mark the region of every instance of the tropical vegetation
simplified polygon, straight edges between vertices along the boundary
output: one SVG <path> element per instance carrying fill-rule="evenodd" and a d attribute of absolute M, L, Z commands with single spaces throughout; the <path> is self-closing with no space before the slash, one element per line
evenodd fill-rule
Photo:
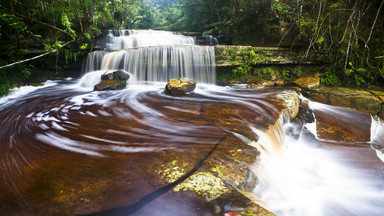
<path fill-rule="evenodd" d="M 301 0 L 27 0 L 9 0 L 0 2 L 0 94 L 7 94 L 9 88 L 24 82 L 35 73 L 36 69 L 46 68 L 57 72 L 60 66 L 77 61 L 93 48 L 94 41 L 107 29 L 160 29 L 178 31 L 197 32 L 203 34 L 211 34 L 217 36 L 222 43 L 261 46 L 275 46 L 298 47 L 303 50 L 302 59 L 313 58 L 322 63 L 323 83 L 330 85 L 347 85 L 359 87 L 384 84 L 384 27 L 382 23 L 384 19 L 384 0 L 311 0 L 307 1 Z"/>

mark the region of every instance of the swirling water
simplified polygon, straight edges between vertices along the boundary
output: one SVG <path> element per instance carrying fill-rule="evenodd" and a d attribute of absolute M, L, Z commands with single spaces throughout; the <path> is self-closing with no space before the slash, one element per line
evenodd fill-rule
<path fill-rule="evenodd" d="M 100 209 L 132 202 L 162 184 L 157 181 L 157 170 L 171 157 L 187 156 L 190 164 L 201 160 L 223 137 L 232 136 L 240 141 L 235 135 L 227 134 L 232 126 L 216 117 L 218 110 L 240 110 L 232 115 L 245 125 L 252 124 L 264 125 L 273 121 L 278 110 L 274 91 L 260 90 L 255 94 L 243 94 L 241 90 L 234 90 L 208 85 L 201 85 L 194 94 L 183 97 L 172 97 L 163 93 L 165 83 L 155 83 L 143 85 L 128 85 L 127 89 L 120 91 L 92 92 L 90 88 L 79 87 L 79 83 L 72 81 L 62 81 L 50 86 L 40 87 L 14 98 L 11 94 L 0 106 L 1 131 L 0 144 L 1 177 L 0 196 L 0 212 L 8 215 L 31 214 L 53 214 L 58 210 L 67 215 L 89 213 L 89 209 Z M 235 131 L 231 131 L 238 136 L 245 136 L 247 131 Z M 92 199 L 88 207 L 84 208 L 84 199 Z M 259 114 L 248 118 L 256 110 Z"/>
<path fill-rule="evenodd" d="M 230 136 L 244 143 L 252 142 L 252 133 L 262 141 L 263 131 L 279 118 L 281 107 L 275 95 L 284 94 L 284 89 L 267 88 L 255 89 L 237 89 L 200 84 L 195 93 L 181 97 L 172 97 L 163 93 L 165 83 L 154 83 L 142 85 L 130 85 L 121 91 L 91 92 L 90 88 L 80 87 L 83 82 L 69 80 L 58 82 L 48 82 L 44 87 L 25 87 L 1 100 L 0 109 L 1 144 L 0 149 L 1 160 L 0 213 L 8 215 L 30 215 L 53 214 L 58 211 L 65 215 L 82 214 L 132 202 L 158 187 L 156 172 L 169 157 L 189 157 L 190 161 L 198 161 L 223 137 Z M 351 147 L 345 148 L 334 148 L 322 144 L 309 132 L 314 125 L 310 123 L 301 128 L 287 122 L 282 128 L 286 137 L 271 140 L 285 140 L 281 147 L 282 155 L 277 155 L 268 150 L 268 143 L 263 144 L 263 150 L 254 171 L 259 182 L 253 193 L 259 196 L 267 208 L 279 215 L 305 215 L 322 216 L 345 215 L 381 215 L 383 208 L 383 177 L 373 175 L 370 169 L 364 169 L 359 162 L 346 160 L 360 154 L 367 154 L 368 148 Z M 183 203 L 175 202 L 165 215 L 194 215 L 198 214 L 218 215 L 208 209 L 187 209 L 192 202 Z M 151 215 L 163 215 L 164 209 L 157 206 Z M 377 172 L 383 172 L 383 166 L 374 162 Z M 229 119 L 220 119 L 218 113 L 229 115 Z M 281 134 L 277 128 L 275 135 Z"/>

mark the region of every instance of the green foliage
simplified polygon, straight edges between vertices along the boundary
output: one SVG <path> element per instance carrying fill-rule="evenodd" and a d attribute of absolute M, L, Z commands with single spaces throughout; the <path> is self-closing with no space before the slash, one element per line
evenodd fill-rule
<path fill-rule="evenodd" d="M 0 44 L 2 48 L 0 66 L 5 65 L 35 56 L 35 54 L 28 53 L 27 47 L 43 49 L 47 51 L 58 50 L 57 55 L 53 56 L 48 55 L 33 61 L 28 62 L 28 66 L 21 64 L 15 66 L 0 70 L 1 76 L 0 86 L 1 88 L 1 94 L 6 94 L 8 89 L 25 82 L 29 75 L 29 68 L 33 67 L 33 64 L 46 68 L 55 68 L 58 62 L 64 62 L 61 58 L 65 58 L 65 62 L 76 61 L 90 49 L 94 43 L 95 38 L 100 35 L 103 29 L 114 28 L 130 28 L 141 18 L 142 0 L 85 0 L 77 1 L 61 0 L 53 1 L 31 0 L 27 1 L 13 0 L 8 0 L 0 2 Z M 71 40 L 75 41 L 66 46 L 62 46 Z"/>
<path fill-rule="evenodd" d="M 83 50 L 88 48 L 88 44 L 86 43 L 85 43 L 81 45 L 80 48 L 81 49 Z"/>
<path fill-rule="evenodd" d="M 25 65 L 21 64 L 21 65 L 14 66 L 0 71 L 0 97 L 8 94 L 10 89 L 21 85 L 25 80 L 29 78 L 30 74 L 30 69 L 25 66 Z M 4 64 L 4 61 L 0 60 L 0 64 Z"/>
<path fill-rule="evenodd" d="M 65 57 L 66 63 L 77 58 L 91 48 L 96 37 L 101 34 L 102 30 L 114 28 L 159 28 L 171 30 L 197 32 L 205 34 L 221 35 L 228 44 L 232 43 L 246 45 L 275 45 L 281 42 L 284 46 L 299 45 L 306 47 L 308 51 L 304 57 L 316 56 L 317 61 L 332 65 L 334 69 L 325 71 L 324 83 L 331 85 L 342 85 L 364 86 L 384 83 L 384 30 L 380 21 L 384 19 L 382 1 L 375 0 L 341 1 L 332 0 L 324 1 L 294 1 L 272 0 L 266 1 L 244 0 L 89 0 L 74 1 L 64 0 L 49 1 L 35 0 L 26 1 L 13 0 L 9 0 L 0 2 L 0 42 L 3 49 L 11 54 L 2 57 L 4 64 L 24 59 L 27 48 L 22 44 L 44 44 L 47 51 L 58 49 L 61 57 Z M 245 56 L 233 59 L 240 62 L 244 59 L 244 64 L 234 70 L 235 75 L 244 79 L 247 75 L 267 76 L 268 70 L 255 72 L 255 65 L 268 61 L 268 57 L 263 53 L 252 51 Z M 284 70 L 274 75 L 289 79 L 300 76 L 300 71 Z M 62 47 L 63 44 L 74 39 L 76 41 L 70 46 Z"/>
<path fill-rule="evenodd" d="M 241 65 L 234 69 L 233 72 L 240 80 L 245 79 L 248 73 L 249 74 L 251 72 L 252 68 L 251 64 L 252 65 L 254 65 L 256 61 L 256 53 L 252 50 L 248 50 L 247 55 L 244 56 L 244 64 Z"/>
<path fill-rule="evenodd" d="M 62 51 L 64 52 L 64 55 L 66 63 L 68 64 L 69 60 L 72 60 L 76 62 L 78 59 L 78 57 L 81 53 L 81 51 L 75 51 L 67 50 Z"/>
<path fill-rule="evenodd" d="M 353 85 L 357 85 L 355 86 L 359 87 L 363 84 L 366 84 L 366 79 L 371 77 L 370 76 L 370 75 L 365 68 L 356 68 L 353 64 L 352 62 L 348 62 L 348 68 L 346 68 L 345 72 L 348 78 L 348 84 Z"/>
<path fill-rule="evenodd" d="M 235 70 L 234 68 L 233 72 L 238 79 L 243 80 L 245 79 L 247 75 L 251 72 L 252 68 L 249 64 L 244 64 L 240 66 L 238 66 Z"/>
<path fill-rule="evenodd" d="M 245 79 L 248 73 L 249 74 L 254 74 L 253 66 L 257 65 L 261 63 L 265 63 L 268 62 L 269 58 L 270 57 L 267 57 L 264 51 L 259 51 L 255 52 L 254 50 L 248 50 L 246 55 L 243 56 L 243 61 L 244 63 L 233 70 L 233 73 L 237 75 L 237 77 L 241 79 Z M 238 56 L 232 56 L 235 58 Z M 236 61 L 236 59 L 233 59 L 233 61 Z"/>
<path fill-rule="evenodd" d="M 341 85 L 341 81 L 334 70 L 335 69 L 328 67 L 325 74 L 325 77 L 321 79 L 321 82 L 329 86 L 337 86 Z"/>
<path fill-rule="evenodd" d="M 63 42 L 61 41 L 56 41 L 55 44 L 51 45 L 47 45 L 43 48 L 47 51 L 51 51 L 56 49 L 60 49 L 62 46 Z"/>
<path fill-rule="evenodd" d="M 61 16 L 61 22 L 64 27 L 65 25 L 66 30 L 68 31 L 72 38 L 73 39 L 77 38 L 76 37 L 76 33 L 71 27 L 71 25 L 68 18 L 66 14 L 63 13 Z"/>

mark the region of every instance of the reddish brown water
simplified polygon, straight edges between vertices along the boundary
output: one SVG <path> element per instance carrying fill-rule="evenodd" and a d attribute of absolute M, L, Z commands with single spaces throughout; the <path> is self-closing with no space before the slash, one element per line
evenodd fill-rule
<path fill-rule="evenodd" d="M 126 206 L 125 212 L 136 211 L 138 215 L 193 215 L 223 213 L 225 204 L 215 204 L 194 196 L 181 196 L 171 191 L 172 187 L 159 191 L 168 185 L 158 174 L 164 164 L 176 159 L 187 171 L 192 170 L 220 144 L 228 149 L 236 143 L 244 144 L 239 135 L 252 139 L 256 138 L 247 125 L 252 124 L 262 128 L 271 123 L 277 118 L 280 108 L 274 96 L 283 90 L 264 89 L 256 90 L 214 90 L 197 90 L 197 93 L 181 97 L 171 97 L 163 94 L 163 86 L 148 86 L 132 87 L 123 91 L 95 92 L 77 90 L 69 83 L 38 89 L 28 94 L 2 103 L 0 107 L 0 125 L 1 131 L 0 144 L 0 215 L 63 215 L 86 214 Z M 217 154 L 216 159 L 226 161 L 226 154 Z M 219 205 L 219 211 L 215 205 Z"/>
<path fill-rule="evenodd" d="M 244 204 L 238 193 L 227 194 L 216 199 L 201 196 L 192 191 L 173 191 L 176 186 L 193 173 L 209 169 L 212 163 L 221 164 L 222 172 L 237 173 L 237 168 L 265 162 L 267 168 L 270 161 L 257 161 L 258 151 L 247 143 L 258 138 L 251 128 L 263 130 L 277 121 L 282 107 L 275 95 L 284 94 L 284 89 L 274 88 L 250 89 L 230 89 L 212 86 L 200 86 L 194 94 L 174 98 L 163 94 L 163 85 L 153 85 L 131 86 L 122 91 L 94 92 L 79 89 L 69 81 L 38 89 L 25 95 L 3 99 L 0 103 L 0 215 L 81 215 L 86 214 L 109 215 L 223 215 L 227 212 L 241 210 L 235 207 Z M 298 136 L 310 145 L 306 147 L 293 148 L 293 158 L 301 159 L 297 164 L 290 159 L 292 151 L 287 151 L 283 161 L 269 170 L 282 174 L 289 172 L 288 177 L 274 176 L 270 173 L 255 171 L 256 175 L 271 175 L 268 185 L 261 184 L 264 194 L 256 193 L 279 215 L 305 215 L 309 216 L 364 215 L 360 212 L 380 216 L 382 208 L 375 208 L 383 204 L 383 178 L 384 167 L 368 144 L 341 143 L 331 129 L 337 129 L 344 139 L 351 133 L 360 138 L 359 143 L 369 142 L 370 115 L 350 110 L 343 110 L 338 108 L 322 109 L 316 108 L 315 112 L 318 128 L 327 128 L 315 137 L 305 129 L 292 137 Z M 185 176 L 177 178 L 173 184 L 162 177 L 163 170 L 180 166 L 185 172 Z M 276 179 L 283 179 L 285 188 L 276 187 L 282 196 L 273 198 L 280 202 L 272 202 L 268 194 L 274 194 L 274 184 L 281 184 Z M 290 186 L 291 176 L 299 177 L 295 181 L 302 185 L 293 192 L 285 189 Z M 305 208 L 294 202 L 295 197 L 287 196 L 284 192 L 300 195 L 302 199 L 313 201 L 309 203 L 299 201 Z M 307 177 L 316 189 L 306 190 L 301 181 Z M 279 203 L 291 204 L 290 208 L 280 208 Z M 352 211 L 355 205 L 363 211 Z M 296 167 L 307 165 L 297 172 Z M 337 171 L 332 171 L 331 166 L 337 167 Z M 322 168 L 331 172 L 319 172 Z M 272 156 L 272 161 L 280 158 Z M 227 180 L 232 185 L 231 179 Z"/>

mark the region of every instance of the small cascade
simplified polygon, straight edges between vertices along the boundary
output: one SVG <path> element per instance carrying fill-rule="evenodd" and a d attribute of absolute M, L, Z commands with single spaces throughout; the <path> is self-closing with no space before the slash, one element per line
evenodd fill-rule
<path fill-rule="evenodd" d="M 384 210 L 384 196 L 380 188 L 382 183 L 361 168 L 355 167 L 349 161 L 343 160 L 349 157 L 348 153 L 336 150 L 331 150 L 321 142 L 316 133 L 316 118 L 302 125 L 291 123 L 282 115 L 277 122 L 266 131 L 250 128 L 259 138 L 258 142 L 249 143 L 260 150 L 260 162 L 255 166 L 253 171 L 258 179 L 258 183 L 253 192 L 255 196 L 259 197 L 265 207 L 280 216 L 328 216 L 351 215 L 372 215 L 379 216 Z M 380 150 L 376 144 L 380 144 L 383 137 L 383 124 L 381 120 L 373 118 L 371 130 L 372 138 L 372 145 L 379 149 L 378 155 L 382 155 Z"/>
<path fill-rule="evenodd" d="M 377 117 L 372 117 L 371 124 L 370 135 L 371 133 L 371 143 L 370 141 L 371 146 L 376 152 L 377 156 L 384 162 L 384 121 L 381 119 Z"/>
<path fill-rule="evenodd" d="M 283 153 L 284 141 L 285 140 L 284 135 L 283 124 L 284 126 L 285 122 L 289 122 L 289 113 L 285 112 L 281 114 L 281 115 L 277 120 L 275 124 L 270 126 L 267 131 L 263 131 L 254 127 L 251 126 L 251 129 L 259 138 L 257 142 L 252 142 L 249 144 L 257 148 L 258 148 L 260 152 L 261 150 L 262 156 L 266 154 L 269 155 L 273 155 L 282 156 Z"/>
<path fill-rule="evenodd" d="M 178 78 L 183 78 L 192 79 L 200 83 L 214 84 L 216 75 L 215 68 L 215 54 L 214 47 L 210 46 L 197 46 L 194 38 L 170 32 L 149 30 L 110 30 L 105 38 L 100 40 L 97 46 L 100 50 L 89 53 L 84 65 L 84 72 L 103 71 L 121 69 L 125 70 L 132 74 L 131 82 L 141 82 L 145 81 L 154 82 L 165 82 L 169 79 Z"/>

